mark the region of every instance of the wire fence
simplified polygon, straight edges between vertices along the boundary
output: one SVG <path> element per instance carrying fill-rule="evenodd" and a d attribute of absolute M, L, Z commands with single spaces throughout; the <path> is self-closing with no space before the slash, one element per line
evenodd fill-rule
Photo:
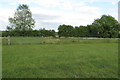
<path fill-rule="evenodd" d="M 52 44 L 58 43 L 56 44 L 63 43 L 118 43 L 118 38 L 77 38 L 73 37 L 67 38 L 59 38 L 45 37 L 47 38 L 43 37 L 2 37 L 2 44 L 5 45 L 12 45 L 21 44 L 19 45 L 24 44 L 46 44 L 44 43 L 49 44 L 47 43 Z"/>

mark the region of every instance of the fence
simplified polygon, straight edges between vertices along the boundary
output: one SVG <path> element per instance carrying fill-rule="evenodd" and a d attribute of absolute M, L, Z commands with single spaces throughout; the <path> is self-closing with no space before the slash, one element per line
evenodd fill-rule
<path fill-rule="evenodd" d="M 2 44 L 5 45 L 12 45 L 21 44 L 19 45 L 24 44 L 43 44 L 48 43 L 53 44 L 58 43 L 56 44 L 63 43 L 112 43 L 110 42 L 115 43 L 119 42 L 118 41 L 118 39 L 116 38 L 58 38 L 46 37 L 48 38 L 42 37 L 3 37 L 2 40 Z"/>
<path fill-rule="evenodd" d="M 2 39 L 2 44 L 5 44 L 10 45 L 11 44 L 10 37 L 5 37 L 3 38 Z"/>

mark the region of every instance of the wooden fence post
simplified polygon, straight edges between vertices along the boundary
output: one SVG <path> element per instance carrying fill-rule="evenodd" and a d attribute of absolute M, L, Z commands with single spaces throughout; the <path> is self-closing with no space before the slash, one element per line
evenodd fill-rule
<path fill-rule="evenodd" d="M 8 36 L 8 45 L 10 45 L 10 36 Z"/>

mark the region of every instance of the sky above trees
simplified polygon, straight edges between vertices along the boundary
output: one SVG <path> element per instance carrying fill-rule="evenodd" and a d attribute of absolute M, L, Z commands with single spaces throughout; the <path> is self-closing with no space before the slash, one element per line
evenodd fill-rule
<path fill-rule="evenodd" d="M 108 15 L 108 14 L 116 18 L 117 20 L 118 8 L 118 4 L 117 4 L 119 0 L 0 0 L 0 30 L 5 30 L 7 25 L 9 24 L 8 18 L 13 16 L 15 12 L 15 11 L 19 5 L 20 4 L 27 4 L 32 12 L 34 18 L 36 22 L 36 26 L 35 29 L 42 29 L 40 28 L 52 29 L 57 30 L 58 26 L 62 24 L 70 25 L 74 26 L 78 26 L 83 25 L 85 26 L 92 23 L 95 20 L 93 19 L 99 18 L 104 14 Z"/>

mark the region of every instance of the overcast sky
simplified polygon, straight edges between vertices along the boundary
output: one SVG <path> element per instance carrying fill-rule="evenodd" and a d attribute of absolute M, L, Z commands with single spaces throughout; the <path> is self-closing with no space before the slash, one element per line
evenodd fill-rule
<path fill-rule="evenodd" d="M 9 25 L 8 18 L 13 16 L 15 12 L 15 11 L 19 4 L 27 4 L 32 12 L 34 18 L 36 22 L 35 26 L 36 25 L 35 29 L 39 29 L 44 28 L 49 29 L 53 29 L 57 30 L 57 29 L 60 24 L 64 24 L 68 25 L 77 26 L 83 25 L 85 26 L 92 23 L 95 20 L 93 19 L 99 18 L 104 14 L 108 15 L 108 14 L 116 18 L 117 21 L 118 17 L 118 4 L 117 4 L 119 0 L 0 0 L 0 30 L 5 30 L 7 25 Z"/>

